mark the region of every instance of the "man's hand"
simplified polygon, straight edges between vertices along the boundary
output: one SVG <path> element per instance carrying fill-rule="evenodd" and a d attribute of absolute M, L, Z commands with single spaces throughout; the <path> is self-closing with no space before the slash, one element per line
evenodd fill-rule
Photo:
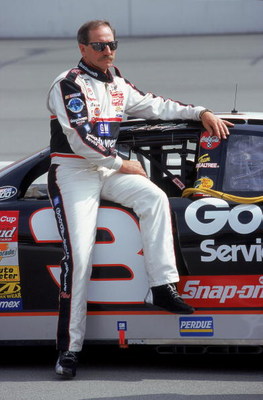
<path fill-rule="evenodd" d="M 146 173 L 142 167 L 141 163 L 139 161 L 129 160 L 123 160 L 123 163 L 121 167 L 118 172 L 126 174 L 134 174 L 143 175 L 141 176 L 147 177 Z"/>
<path fill-rule="evenodd" d="M 212 136 L 216 136 L 220 138 L 226 139 L 228 137 L 229 133 L 228 127 L 232 127 L 235 125 L 234 124 L 228 121 L 223 120 L 214 115 L 212 112 L 206 111 L 201 116 L 201 120 L 204 127 L 209 133 Z"/>

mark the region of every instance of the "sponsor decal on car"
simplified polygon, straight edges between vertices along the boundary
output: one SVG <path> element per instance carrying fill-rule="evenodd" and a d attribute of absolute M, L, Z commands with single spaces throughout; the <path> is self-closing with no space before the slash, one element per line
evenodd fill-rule
<path fill-rule="evenodd" d="M 248 235 L 257 232 L 262 222 L 263 217 L 262 210 L 257 204 L 241 204 L 230 208 L 229 203 L 222 199 L 208 198 L 204 198 L 194 202 L 188 206 L 185 212 L 185 222 L 190 229 L 197 234 L 203 236 L 208 236 L 215 235 L 221 231 L 228 225 L 235 234 Z M 240 244 L 222 243 L 218 244 L 216 238 L 210 238 L 200 242 L 200 260 L 205 263 L 214 261 L 229 262 L 237 262 L 241 260 L 248 262 L 263 262 L 262 239 L 257 236 L 253 241 L 253 243 L 247 244 L 242 240 Z"/>
<path fill-rule="evenodd" d="M 204 162 L 202 163 L 197 163 L 196 165 L 196 169 L 205 168 L 210 168 L 212 169 L 219 168 L 219 164 L 217 163 L 212 163 Z"/>
<path fill-rule="evenodd" d="M 256 238 L 255 243 L 249 245 L 243 244 L 224 244 L 218 245 L 214 239 L 209 239 L 202 241 L 200 245 L 201 255 L 201 261 L 205 263 L 208 262 L 212 262 L 217 260 L 223 262 L 238 262 L 238 260 L 243 260 L 246 262 L 262 262 L 263 260 L 262 242 L 261 238 Z"/>
<path fill-rule="evenodd" d="M 263 290 L 263 275 L 216 275 L 214 276 L 182 276 L 178 286 L 181 296 L 185 301 L 189 301 L 195 307 L 220 309 L 233 308 L 262 308 Z"/>
<path fill-rule="evenodd" d="M 202 155 L 198 158 L 198 163 L 203 163 L 210 162 L 211 160 L 210 155 L 207 153 Z"/>
<path fill-rule="evenodd" d="M 19 211 L 1 211 L 0 214 L 0 311 L 4 312 L 9 311 L 18 311 L 22 310 L 21 282 L 20 281 L 20 271 L 18 263 L 18 229 Z"/>
<path fill-rule="evenodd" d="M 0 282 L 16 281 L 20 281 L 20 277 L 19 268 L 18 266 L 0 266 Z"/>
<path fill-rule="evenodd" d="M 11 280 L 0 279 L 0 304 L 1 302 L 0 310 L 8 309 L 9 310 L 13 308 L 13 310 L 18 310 L 22 309 L 22 302 L 21 287 L 20 280 L 15 281 L 17 280 L 9 279 Z M 12 274 L 13 273 L 5 273 L 0 275 L 8 276 L 12 276 Z M 14 275 L 18 275 L 19 277 L 19 274 L 13 274 Z"/>
<path fill-rule="evenodd" d="M 18 220 L 19 212 L 17 211 L 0 211 L 0 242 L 17 242 L 18 240 Z"/>
<path fill-rule="evenodd" d="M 180 330 L 180 336 L 212 336 L 214 335 L 214 331 L 213 318 L 211 317 L 181 317 L 179 318 Z"/>
<path fill-rule="evenodd" d="M 196 188 L 203 189 L 209 189 L 213 187 L 214 183 L 212 179 L 206 176 L 200 178 L 194 183 L 194 187 Z"/>
<path fill-rule="evenodd" d="M 13 186 L 2 186 L 4 187 L 0 187 L 0 201 L 7 200 L 8 200 L 13 197 L 17 194 L 17 189 Z"/>
<path fill-rule="evenodd" d="M 2 300 L 0 297 L 0 311 L 21 311 L 22 309 L 22 300 L 14 299 L 6 300 Z"/>
<path fill-rule="evenodd" d="M 231 208 L 228 202 L 222 199 L 210 198 L 206 198 L 197 200 L 188 206 L 185 212 L 185 219 L 186 223 L 191 230 L 199 235 L 209 236 L 216 233 L 220 232 L 225 226 L 228 223 L 233 231 L 240 234 L 250 234 L 257 231 L 262 222 L 263 216 L 261 208 L 254 204 L 241 204 Z M 245 214 L 250 216 L 245 220 L 241 217 Z"/>
<path fill-rule="evenodd" d="M 10 247 L 10 243 L 0 243 L 0 264 L 3 263 L 5 263 L 5 260 L 6 258 L 15 257 L 17 253 L 16 245 L 15 248 Z"/>
<path fill-rule="evenodd" d="M 219 146 L 221 142 L 221 140 L 216 136 L 212 136 L 208 133 L 210 132 L 204 131 L 200 138 L 200 146 L 204 149 L 208 150 L 212 150 Z"/>

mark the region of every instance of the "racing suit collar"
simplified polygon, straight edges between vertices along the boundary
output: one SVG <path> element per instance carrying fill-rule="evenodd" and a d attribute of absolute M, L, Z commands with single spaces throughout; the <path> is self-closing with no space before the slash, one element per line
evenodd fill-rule
<path fill-rule="evenodd" d="M 113 77 L 110 71 L 108 69 L 106 73 L 105 73 L 101 71 L 86 64 L 83 59 L 81 59 L 77 67 L 92 77 L 100 81 L 109 83 L 113 82 Z"/>

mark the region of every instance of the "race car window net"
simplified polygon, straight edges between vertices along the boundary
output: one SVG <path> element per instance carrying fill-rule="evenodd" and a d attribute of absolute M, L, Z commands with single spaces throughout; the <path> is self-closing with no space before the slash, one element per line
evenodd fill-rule
<path fill-rule="evenodd" d="M 223 180 L 222 190 L 225 192 L 257 192 L 262 190 L 263 184 L 263 137 L 255 135 L 230 135 L 227 150 L 225 165 L 225 172 Z"/>
<path fill-rule="evenodd" d="M 197 146 L 199 139 L 200 129 L 199 125 L 190 128 L 186 122 L 182 123 L 156 123 L 156 121 L 148 121 L 142 123 L 124 127 L 118 141 L 122 151 L 119 150 L 119 154 L 124 152 L 124 148 L 127 148 L 126 154 L 135 154 L 137 158 L 142 164 L 147 173 L 148 177 L 166 192 L 170 196 L 174 196 L 181 195 L 182 190 L 188 186 L 192 186 L 196 177 L 196 171 L 195 167 L 197 156 Z"/>

